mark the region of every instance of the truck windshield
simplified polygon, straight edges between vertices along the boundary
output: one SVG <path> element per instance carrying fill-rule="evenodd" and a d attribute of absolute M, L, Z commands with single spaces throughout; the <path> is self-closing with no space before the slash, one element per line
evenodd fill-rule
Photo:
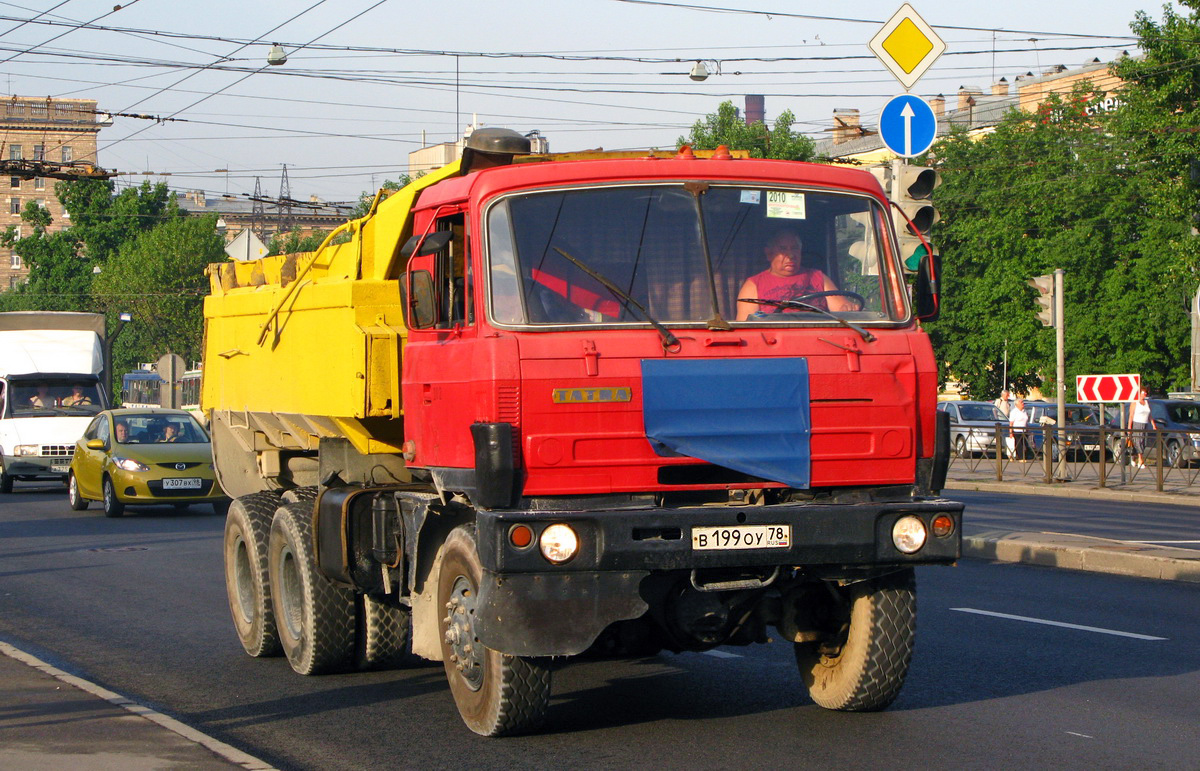
<path fill-rule="evenodd" d="M 883 211 L 870 197 L 842 193 L 736 185 L 670 183 L 515 194 L 502 199 L 488 210 L 487 230 L 490 279 L 489 312 L 497 324 L 561 326 L 645 322 L 636 308 L 580 267 L 579 262 L 608 279 L 662 323 L 706 323 L 715 317 L 747 324 L 836 324 L 836 320 L 805 306 L 814 306 L 854 322 L 901 321 L 908 314 L 901 277 L 883 247 Z"/>
<path fill-rule="evenodd" d="M 104 408 L 98 386 L 95 382 L 60 379 L 26 380 L 10 383 L 11 395 L 8 414 L 14 417 L 74 416 L 95 415 Z"/>

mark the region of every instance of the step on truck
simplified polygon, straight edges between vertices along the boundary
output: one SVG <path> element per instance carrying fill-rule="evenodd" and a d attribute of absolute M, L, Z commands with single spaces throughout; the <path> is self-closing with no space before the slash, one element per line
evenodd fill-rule
<path fill-rule="evenodd" d="M 243 648 L 253 657 L 280 654 L 302 675 L 395 665 L 411 655 L 443 663 L 455 703 L 469 729 L 489 737 L 536 730 L 546 716 L 553 672 L 575 655 L 636 656 L 783 640 L 793 645 L 800 678 L 820 706 L 843 711 L 882 710 L 899 694 L 912 656 L 916 609 L 915 566 L 952 564 L 960 555 L 961 505 L 939 497 L 949 452 L 948 426 L 936 418 L 936 360 L 917 318 L 937 312 L 935 265 L 928 260 L 914 278 L 902 273 L 887 198 L 870 172 L 750 157 L 730 151 L 536 156 L 516 132 L 484 128 L 473 135 L 462 158 L 373 203 L 368 214 L 339 227 L 316 252 L 211 265 L 201 402 L 212 427 L 217 474 L 233 501 L 224 533 L 225 572 L 232 618 Z"/>

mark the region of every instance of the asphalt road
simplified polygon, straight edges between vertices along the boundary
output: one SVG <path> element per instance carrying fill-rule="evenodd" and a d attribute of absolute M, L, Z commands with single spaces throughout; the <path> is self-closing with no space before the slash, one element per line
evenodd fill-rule
<path fill-rule="evenodd" d="M 356 769 L 376 767 L 585 768 L 871 767 L 924 768 L 1064 767 L 1069 768 L 1195 768 L 1200 752 L 1200 616 L 1200 586 L 971 561 L 918 572 L 920 613 L 917 651 L 906 687 L 890 711 L 863 715 L 832 713 L 813 706 L 804 695 L 788 645 L 780 644 L 624 661 L 583 661 L 557 672 L 547 734 L 488 741 L 468 733 L 455 712 L 440 666 L 425 664 L 390 672 L 305 678 L 294 675 L 282 659 L 252 660 L 243 654 L 230 625 L 219 552 L 222 521 L 205 508 L 145 510 L 115 521 L 95 511 L 70 512 L 60 487 L 36 493 L 21 485 L 17 495 L 0 497 L 0 637 L 67 670 L 145 703 L 284 769 Z M 997 504 L 1012 511 L 1046 502 L 1019 498 Z M 1053 502 L 1092 511 L 1096 502 Z"/>
<path fill-rule="evenodd" d="M 1003 529 L 1084 535 L 1133 543 L 1143 543 L 1200 550 L 1200 505 L 1193 506 L 1122 501 L 1089 500 L 1001 493 L 947 490 L 944 497 L 966 503 L 965 524 L 968 528 Z"/>

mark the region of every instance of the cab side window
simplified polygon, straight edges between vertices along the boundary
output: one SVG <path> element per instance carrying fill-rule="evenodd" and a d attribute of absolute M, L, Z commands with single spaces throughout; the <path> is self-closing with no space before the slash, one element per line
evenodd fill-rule
<path fill-rule="evenodd" d="M 452 236 L 450 242 L 436 257 L 435 265 L 436 303 L 436 321 L 434 326 L 438 328 L 452 328 L 459 325 L 474 323 L 473 304 L 473 277 L 470 273 L 470 266 L 466 219 L 462 213 L 438 219 L 436 230 L 450 232 Z"/>

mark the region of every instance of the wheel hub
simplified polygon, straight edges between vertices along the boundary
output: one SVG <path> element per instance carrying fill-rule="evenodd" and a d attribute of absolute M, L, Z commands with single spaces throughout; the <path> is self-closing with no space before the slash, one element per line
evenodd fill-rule
<path fill-rule="evenodd" d="M 469 688 L 477 692 L 483 685 L 483 649 L 475 634 L 476 600 L 473 588 L 467 578 L 460 576 L 455 582 L 449 599 L 446 604 L 447 615 L 443 620 L 444 630 L 444 638 L 450 650 L 450 661 L 455 667 Z"/>

